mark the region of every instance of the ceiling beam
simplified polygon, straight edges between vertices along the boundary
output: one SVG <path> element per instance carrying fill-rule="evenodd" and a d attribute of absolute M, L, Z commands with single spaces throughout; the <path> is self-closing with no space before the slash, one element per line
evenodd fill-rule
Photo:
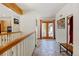
<path fill-rule="evenodd" d="M 21 15 L 23 15 L 23 11 L 19 6 L 14 3 L 2 3 L 2 4 L 15 12 Z"/>

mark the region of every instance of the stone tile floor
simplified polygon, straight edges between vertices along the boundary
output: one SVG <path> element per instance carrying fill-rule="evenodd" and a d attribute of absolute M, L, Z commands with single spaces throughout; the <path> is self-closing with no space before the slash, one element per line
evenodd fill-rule
<path fill-rule="evenodd" d="M 49 39 L 41 39 L 43 40 L 38 40 L 38 47 L 36 47 L 34 51 L 33 56 L 66 56 L 68 55 L 64 52 L 60 53 L 60 49 L 59 44 L 55 41 L 57 40 Z"/>

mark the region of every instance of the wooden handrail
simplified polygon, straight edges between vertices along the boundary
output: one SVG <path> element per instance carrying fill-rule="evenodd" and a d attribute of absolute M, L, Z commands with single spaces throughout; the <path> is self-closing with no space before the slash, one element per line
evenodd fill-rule
<path fill-rule="evenodd" d="M 17 31 L 19 32 L 4 32 L 0 33 L 0 35 L 8 35 L 17 33 L 21 33 L 21 31 Z"/>
<path fill-rule="evenodd" d="M 7 51 L 8 50 L 16 45 L 22 41 L 26 38 L 33 34 L 34 32 L 35 34 L 35 30 L 30 33 L 26 35 L 24 35 L 11 41 L 10 42 L 5 44 L 4 46 L 0 47 L 0 55 Z"/>

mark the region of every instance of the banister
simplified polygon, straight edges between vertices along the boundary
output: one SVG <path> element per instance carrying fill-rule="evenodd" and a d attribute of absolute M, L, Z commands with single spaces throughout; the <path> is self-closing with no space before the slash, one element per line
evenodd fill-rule
<path fill-rule="evenodd" d="M 0 35 L 8 35 L 17 33 L 21 33 L 21 31 L 17 31 L 19 32 L 4 32 L 0 33 Z"/>
<path fill-rule="evenodd" d="M 22 41 L 26 38 L 33 34 L 34 32 L 35 34 L 35 30 L 30 33 L 26 35 L 24 35 L 11 41 L 5 44 L 4 46 L 0 47 L 0 55 L 7 51 L 8 50 L 16 45 Z"/>

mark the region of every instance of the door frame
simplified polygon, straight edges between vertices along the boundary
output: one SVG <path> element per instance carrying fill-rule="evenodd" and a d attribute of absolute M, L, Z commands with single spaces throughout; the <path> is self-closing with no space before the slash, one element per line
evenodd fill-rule
<path fill-rule="evenodd" d="M 49 21 L 51 20 L 45 20 L 47 21 L 40 20 L 40 39 L 56 39 L 55 36 L 55 20 Z M 54 33 L 53 37 L 49 37 L 48 31 L 48 27 L 49 23 L 53 23 L 53 35 Z M 46 37 L 42 37 L 42 23 L 47 23 L 46 26 Z"/>
<path fill-rule="evenodd" d="M 73 15 L 69 15 L 68 17 L 67 15 L 67 42 L 69 45 L 69 39 L 71 38 L 68 38 L 70 34 L 69 33 L 68 28 L 69 30 L 68 26 L 70 25 L 68 21 L 69 21 L 72 16 L 73 18 Z M 72 34 L 73 34 L 73 33 L 72 32 Z"/>

